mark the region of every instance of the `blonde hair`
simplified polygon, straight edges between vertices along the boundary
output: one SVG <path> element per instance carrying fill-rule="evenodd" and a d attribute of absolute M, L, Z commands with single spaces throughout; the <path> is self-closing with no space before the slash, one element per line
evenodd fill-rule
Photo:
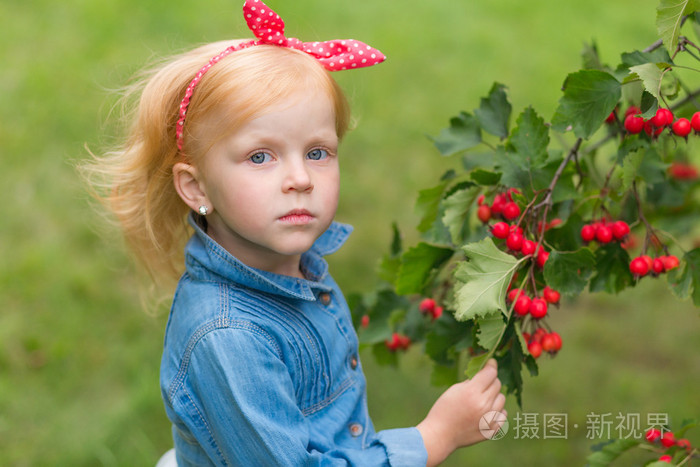
<path fill-rule="evenodd" d="M 100 156 L 95 156 L 81 167 L 96 198 L 114 215 L 129 248 L 157 284 L 166 284 L 180 275 L 184 267 L 182 252 L 189 233 L 186 220 L 189 209 L 178 195 L 174 187 L 172 169 L 175 162 L 186 161 L 197 166 L 212 145 L 242 124 L 264 113 L 266 108 L 281 99 L 303 90 L 314 89 L 326 94 L 335 106 L 337 137 L 342 138 L 349 125 L 349 107 L 342 91 L 338 85 L 314 58 L 300 51 L 271 45 L 260 45 L 234 52 L 212 67 L 197 86 L 190 102 L 184 128 L 184 145 L 182 153 L 177 148 L 175 130 L 180 103 L 192 78 L 212 57 L 236 42 L 225 41 L 209 44 L 173 57 L 161 65 L 146 71 L 135 84 L 125 89 L 123 99 L 129 109 L 125 115 L 130 122 L 125 140 L 119 147 Z"/>

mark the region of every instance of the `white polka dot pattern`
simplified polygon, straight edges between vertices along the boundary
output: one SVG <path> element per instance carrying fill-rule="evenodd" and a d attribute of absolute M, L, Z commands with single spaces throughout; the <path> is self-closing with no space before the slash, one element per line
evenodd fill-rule
<path fill-rule="evenodd" d="M 286 38 L 284 34 L 284 22 L 279 15 L 270 9 L 260 0 L 246 0 L 243 7 L 243 14 L 248 26 L 255 35 L 257 40 L 242 43 L 228 48 L 218 55 L 212 58 L 193 78 L 188 87 L 179 109 L 179 118 L 176 125 L 176 137 L 178 149 L 182 152 L 184 124 L 189 103 L 195 88 L 203 76 L 212 66 L 231 53 L 246 48 L 257 45 L 266 44 L 274 45 L 296 49 L 304 52 L 316 58 L 324 68 L 330 71 L 337 71 L 371 66 L 380 63 L 386 59 L 383 53 L 362 42 L 352 39 L 317 42 L 303 42 L 295 38 Z"/>

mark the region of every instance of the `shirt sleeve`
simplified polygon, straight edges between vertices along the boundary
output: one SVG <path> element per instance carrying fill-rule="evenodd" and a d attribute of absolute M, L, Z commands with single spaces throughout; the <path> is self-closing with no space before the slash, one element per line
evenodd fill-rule
<path fill-rule="evenodd" d="M 404 428 L 378 432 L 365 449 L 350 449 L 338 448 L 324 453 L 308 449 L 310 438 L 309 423 L 297 405 L 293 383 L 276 343 L 260 329 L 252 327 L 246 329 L 220 329 L 207 333 L 193 349 L 188 373 L 190 393 L 181 399 L 188 414 L 185 418 L 192 421 L 191 432 L 216 465 L 376 466 L 426 466 L 427 456 L 421 436 L 416 428 Z"/>

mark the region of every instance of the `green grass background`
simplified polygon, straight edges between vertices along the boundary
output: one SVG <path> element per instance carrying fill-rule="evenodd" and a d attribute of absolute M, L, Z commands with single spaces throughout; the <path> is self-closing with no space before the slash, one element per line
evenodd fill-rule
<path fill-rule="evenodd" d="M 132 269 L 117 235 L 105 234 L 73 166 L 87 156 L 86 143 L 96 152 L 114 139 L 114 126 L 107 118 L 115 97 L 110 93 L 152 58 L 208 41 L 247 35 L 238 1 L 210 0 L 183 2 L 120 0 L 8 0 L 0 3 L 0 84 L 0 185 L 4 197 L 0 212 L 0 466 L 151 466 L 171 444 L 169 426 L 161 406 L 157 378 L 167 303 L 155 315 L 144 312 L 139 293 L 145 280 Z M 338 218 L 357 227 L 346 248 L 330 259 L 336 277 L 346 292 L 369 290 L 375 282 L 374 267 L 389 242 L 391 221 L 399 222 L 410 244 L 417 218 L 413 208 L 417 190 L 430 186 L 442 172 L 458 162 L 438 156 L 426 135 L 436 135 L 458 111 L 474 109 L 495 80 L 508 85 L 515 114 L 531 103 L 547 119 L 554 113 L 564 76 L 579 67 L 583 42 L 596 40 L 604 61 L 615 64 L 621 52 L 646 46 L 655 40 L 655 0 L 565 2 L 554 0 L 449 1 L 398 0 L 339 2 L 270 0 L 270 5 L 286 19 L 288 35 L 305 39 L 358 38 L 380 48 L 390 59 L 379 67 L 335 75 L 350 95 L 358 125 L 342 146 L 342 198 Z M 644 280 L 643 285 L 618 296 L 584 296 L 556 311 L 551 323 L 564 336 L 564 349 L 554 360 L 542 359 L 540 376 L 525 379 L 524 413 L 567 413 L 571 427 L 567 440 L 516 440 L 512 432 L 503 440 L 485 443 L 455 453 L 445 465 L 583 465 L 590 446 L 602 439 L 587 439 L 586 423 L 590 414 L 633 414 L 666 413 L 676 425 L 685 417 L 700 417 L 700 324 L 696 307 L 673 299 L 662 281 Z M 378 429 L 412 425 L 420 421 L 441 389 L 428 385 L 430 368 L 417 349 L 408 353 L 398 369 L 377 367 L 368 352 L 362 355 L 369 382 L 370 410 Z M 625 456 L 619 465 L 637 465 L 648 457 Z M 511 425 L 518 409 L 510 399 Z M 700 445 L 697 432 L 690 439 Z"/>

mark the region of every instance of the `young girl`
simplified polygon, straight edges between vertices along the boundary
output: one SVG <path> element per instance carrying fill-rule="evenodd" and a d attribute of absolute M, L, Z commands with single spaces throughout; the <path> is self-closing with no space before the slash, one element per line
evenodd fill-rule
<path fill-rule="evenodd" d="M 174 58 L 146 77 L 129 137 L 121 149 L 96 160 L 91 170 L 107 177 L 105 201 L 116 214 L 130 246 L 155 278 L 174 271 L 181 275 L 167 325 L 161 369 L 162 394 L 172 429 L 178 465 L 289 465 L 436 465 L 457 448 L 484 440 L 478 423 L 487 412 L 503 412 L 504 400 L 493 360 L 474 378 L 448 388 L 418 426 L 375 432 L 367 410 L 365 381 L 358 355 L 358 343 L 344 297 L 331 277 L 323 256 L 340 249 L 352 227 L 334 222 L 339 190 L 338 144 L 349 124 L 347 100 L 327 71 L 365 67 L 384 60 L 380 52 L 355 40 L 306 43 L 284 36 L 284 22 L 260 0 L 246 0 L 243 14 L 256 39 L 209 44 Z M 182 243 L 191 235 L 184 249 L 184 274 L 180 271 Z M 498 429 L 497 422 L 480 428 Z"/>

